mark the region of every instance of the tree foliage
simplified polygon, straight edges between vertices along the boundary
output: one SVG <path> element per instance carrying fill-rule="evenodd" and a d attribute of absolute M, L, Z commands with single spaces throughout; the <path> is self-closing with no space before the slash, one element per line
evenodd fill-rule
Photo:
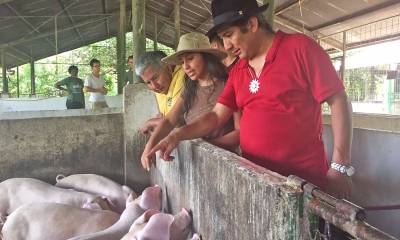
<path fill-rule="evenodd" d="M 78 76 L 84 80 L 87 75 L 90 74 L 91 70 L 89 63 L 92 58 L 98 59 L 101 63 L 101 73 L 104 77 L 106 82 L 106 86 L 109 90 L 108 95 L 117 95 L 117 70 L 116 38 L 114 37 L 109 39 L 73 50 L 40 60 L 35 62 L 35 73 L 36 95 L 45 97 L 61 96 L 67 93 L 54 89 L 54 84 L 58 81 L 63 79 L 69 76 L 67 69 L 70 65 L 74 65 L 78 66 L 79 70 Z M 26 64 L 19 67 L 19 82 L 20 96 L 29 96 L 31 91 L 31 81 L 30 83 L 31 73 L 30 64 Z M 11 69 L 15 74 L 8 74 L 9 82 L 9 91 L 12 97 L 17 97 L 17 68 Z M 133 42 L 132 33 L 127 33 L 126 38 L 126 56 L 131 55 Z M 147 38 L 146 43 L 146 50 L 153 50 L 153 41 Z M 158 43 L 159 48 L 169 54 L 174 50 Z"/>

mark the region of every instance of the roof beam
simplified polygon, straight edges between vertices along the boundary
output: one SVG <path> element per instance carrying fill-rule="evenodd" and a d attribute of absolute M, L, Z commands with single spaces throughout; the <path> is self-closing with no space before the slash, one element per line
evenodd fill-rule
<path fill-rule="evenodd" d="M 26 37 L 8 43 L 2 44 L 1 43 L 0 48 L 5 48 L 15 46 L 22 43 L 31 41 L 51 36 L 54 34 L 54 31 L 47 31 L 49 32 L 44 32 L 37 35 L 32 36 L 28 38 Z M 87 25 L 96 23 L 102 21 L 103 21 L 107 18 L 112 17 L 110 16 L 106 16 L 108 17 L 101 18 L 93 20 L 93 19 L 82 22 L 73 26 L 61 29 L 58 29 L 58 32 L 61 32 L 69 30 L 74 29 L 74 27 L 82 27 Z"/>
<path fill-rule="evenodd" d="M 103 14 L 107 14 L 107 0 L 102 0 L 102 2 Z M 108 21 L 108 17 L 106 20 L 105 18 L 105 26 L 108 38 L 110 35 L 110 30 Z"/>
<path fill-rule="evenodd" d="M 358 12 L 341 17 L 325 23 L 310 28 L 310 32 L 311 31 L 319 30 L 332 25 L 336 24 L 365 15 L 372 13 L 399 3 L 399 0 L 392 0 L 390 1 L 384 2 L 373 7 L 358 11 Z"/>
<path fill-rule="evenodd" d="M 0 0 L 0 5 L 3 4 L 8 3 L 14 1 L 12 0 Z"/>
<path fill-rule="evenodd" d="M 289 1 L 283 4 L 275 10 L 275 15 L 279 15 L 299 5 L 308 0 L 291 0 L 293 1 Z"/>
<path fill-rule="evenodd" d="M 313 32 L 308 30 L 289 21 L 284 18 L 279 16 L 275 16 L 274 18 L 274 22 L 279 24 L 293 31 L 305 34 L 313 38 L 317 37 L 320 38 L 324 36 L 324 35 L 318 32 Z M 328 37 L 320 40 L 327 44 L 340 51 L 342 51 L 342 44 L 339 42 L 335 40 Z"/>
<path fill-rule="evenodd" d="M 157 34 L 159 37 L 160 35 L 164 29 L 166 24 L 166 22 L 164 22 L 164 23 L 160 28 L 160 29 Z M 172 13 L 166 18 L 171 20 L 168 21 L 174 21 L 173 19 L 174 15 L 174 11 L 170 12 Z M 184 2 L 186 0 L 180 0 L 180 2 L 179 6 L 181 6 Z M 159 16 L 160 18 L 160 15 Z"/>
<path fill-rule="evenodd" d="M 38 33 L 40 33 L 40 31 L 39 31 L 28 21 L 15 9 L 7 3 L 6 2 L 6 6 L 17 16 L 30 28 Z M 53 43 L 50 40 L 46 39 L 47 42 L 53 47 L 55 47 Z"/>
<path fill-rule="evenodd" d="M 61 0 L 58 0 L 59 4 L 60 5 L 62 10 L 67 16 L 69 20 L 69 21 L 73 27 L 75 31 L 81 40 L 82 44 L 85 45 L 85 42 L 83 37 L 79 30 L 75 27 L 75 23 L 71 16 L 69 11 L 65 6 Z M 57 16 L 58 15 L 54 16 L 57 17 Z"/>

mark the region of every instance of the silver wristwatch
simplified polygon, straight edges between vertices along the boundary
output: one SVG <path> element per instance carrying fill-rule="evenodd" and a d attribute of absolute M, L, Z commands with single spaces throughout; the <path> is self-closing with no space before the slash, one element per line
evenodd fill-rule
<path fill-rule="evenodd" d="M 335 170 L 347 176 L 351 177 L 355 172 L 355 168 L 352 166 L 346 166 L 333 162 L 332 162 L 330 167 Z"/>

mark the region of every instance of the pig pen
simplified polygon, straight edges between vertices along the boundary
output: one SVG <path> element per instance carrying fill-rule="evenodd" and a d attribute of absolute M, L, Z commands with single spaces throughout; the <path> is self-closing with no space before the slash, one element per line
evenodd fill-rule
<path fill-rule="evenodd" d="M 180 211 L 182 207 L 191 209 L 193 214 L 193 231 L 198 232 L 206 239 L 312 239 L 316 228 L 316 216 L 304 206 L 310 201 L 310 195 L 303 194 L 302 183 L 289 181 L 284 177 L 255 165 L 250 162 L 231 153 L 199 140 L 183 142 L 175 152 L 175 159 L 171 164 L 157 160 L 157 167 L 148 173 L 142 169 L 139 161 L 146 139 L 138 131 L 140 126 L 148 119 L 157 113 L 155 98 L 152 92 L 148 91 L 144 84 L 127 85 L 124 91 L 123 108 L 112 108 L 93 111 L 89 110 L 48 111 L 28 112 L 0 113 L 0 180 L 16 177 L 31 177 L 54 183 L 56 174 L 93 173 L 102 175 L 120 183 L 126 184 L 139 193 L 146 186 L 157 184 L 161 186 L 163 191 L 163 209 L 174 214 Z"/>

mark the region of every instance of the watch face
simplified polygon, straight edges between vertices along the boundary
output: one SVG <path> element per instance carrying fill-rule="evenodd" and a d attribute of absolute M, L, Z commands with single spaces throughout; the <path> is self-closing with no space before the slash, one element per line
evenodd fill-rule
<path fill-rule="evenodd" d="M 346 169 L 346 173 L 349 177 L 350 176 L 354 175 L 355 171 L 355 168 L 352 166 L 351 166 Z"/>

